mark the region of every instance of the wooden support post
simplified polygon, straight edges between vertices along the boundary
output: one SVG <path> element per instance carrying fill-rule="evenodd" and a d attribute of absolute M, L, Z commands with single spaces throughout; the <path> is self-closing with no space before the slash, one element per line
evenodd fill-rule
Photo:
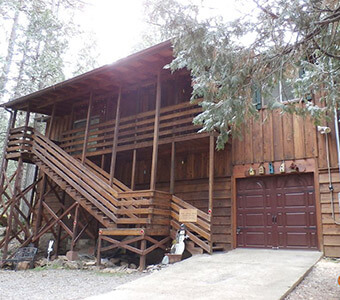
<path fill-rule="evenodd" d="M 10 212 L 9 212 L 7 228 L 6 229 L 5 241 L 3 251 L 3 259 L 7 259 L 8 250 L 8 246 L 10 239 L 10 235 L 14 232 L 16 231 L 17 221 L 14 216 L 16 214 L 15 209 L 17 205 L 16 201 L 16 197 L 19 192 L 21 185 L 22 172 L 23 164 L 22 158 L 20 155 L 18 162 L 16 179 L 14 185 L 13 195 L 11 199 Z"/>
<path fill-rule="evenodd" d="M 4 145 L 2 158 L 1 165 L 1 169 L 0 189 L 0 193 L 2 193 L 2 190 L 4 182 L 4 174 L 6 173 L 8 164 L 8 160 L 6 158 L 6 148 L 8 148 Z M 14 129 L 17 113 L 17 111 L 15 111 L 10 113 L 10 117 L 8 123 L 5 140 L 6 144 L 7 145 L 10 134 L 10 131 L 13 127 Z"/>
<path fill-rule="evenodd" d="M 170 178 L 170 194 L 174 194 L 175 182 L 175 142 L 173 141 L 171 145 L 171 161 Z"/>
<path fill-rule="evenodd" d="M 30 107 L 28 106 L 26 114 L 25 122 L 25 126 L 26 128 L 29 124 L 30 112 Z"/>
<path fill-rule="evenodd" d="M 98 246 L 97 244 L 97 260 L 96 265 L 99 266 L 101 265 L 101 241 L 102 243 L 101 235 L 99 234 L 97 242 Z"/>
<path fill-rule="evenodd" d="M 71 250 L 73 253 L 75 245 L 75 240 L 77 236 L 77 227 L 79 219 L 79 202 L 76 206 L 75 211 L 75 215 L 73 223 L 72 237 L 71 246 Z"/>
<path fill-rule="evenodd" d="M 50 120 L 48 129 L 46 135 L 46 137 L 50 138 L 51 137 L 52 127 L 53 127 L 55 118 L 56 104 L 53 104 L 52 112 Z"/>
<path fill-rule="evenodd" d="M 133 149 L 132 165 L 131 178 L 131 190 L 134 190 L 135 188 L 135 181 L 136 165 L 137 153 L 137 149 Z"/>
<path fill-rule="evenodd" d="M 115 171 L 116 157 L 117 153 L 118 137 L 119 130 L 120 114 L 120 106 L 122 94 L 122 90 L 120 86 L 117 102 L 116 115 L 116 117 L 113 142 L 112 153 L 110 169 L 110 177 L 109 184 L 112 185 Z"/>
<path fill-rule="evenodd" d="M 57 257 L 59 252 L 60 246 L 61 230 L 61 225 L 58 225 L 57 237 L 56 242 L 56 248 L 55 246 L 56 251 L 55 256 Z M 62 195 L 61 202 L 62 206 L 61 210 L 61 214 L 63 214 L 64 210 L 65 200 L 66 196 L 66 192 L 64 190 Z"/>
<path fill-rule="evenodd" d="M 84 141 L 83 145 L 82 156 L 81 161 L 83 165 L 85 163 L 87 146 L 88 142 L 89 131 L 91 123 L 92 102 L 93 100 L 93 93 L 91 90 L 90 96 L 88 109 L 87 116 L 85 131 L 84 136 Z"/>
<path fill-rule="evenodd" d="M 146 263 L 146 256 L 144 252 L 146 248 L 146 241 L 147 240 L 143 239 L 141 241 L 141 248 L 142 254 L 140 256 L 139 270 L 142 271 L 145 269 Z"/>
<path fill-rule="evenodd" d="M 105 165 L 105 155 L 104 153 L 101 157 L 101 169 L 103 169 L 104 171 Z"/>
<path fill-rule="evenodd" d="M 70 131 L 73 127 L 74 119 L 74 112 L 75 106 L 73 103 L 71 110 L 69 121 L 68 128 Z"/>
<path fill-rule="evenodd" d="M 34 232 L 35 246 L 38 247 L 39 243 L 39 239 L 37 238 L 42 221 L 42 217 L 43 203 L 44 199 L 43 199 L 45 191 L 46 185 L 46 176 L 44 172 L 42 175 L 41 185 L 39 191 L 38 209 L 37 214 L 37 220 L 36 220 Z"/>
<path fill-rule="evenodd" d="M 159 130 L 160 108 L 161 104 L 161 72 L 159 71 L 157 76 L 156 97 L 155 117 L 154 130 L 153 144 L 152 161 L 151 170 L 150 187 L 151 191 L 156 189 L 157 169 L 158 152 Z"/>
<path fill-rule="evenodd" d="M 213 209 L 213 199 L 214 181 L 214 159 L 215 143 L 214 136 L 211 134 L 209 138 L 209 210 L 212 211 Z"/>

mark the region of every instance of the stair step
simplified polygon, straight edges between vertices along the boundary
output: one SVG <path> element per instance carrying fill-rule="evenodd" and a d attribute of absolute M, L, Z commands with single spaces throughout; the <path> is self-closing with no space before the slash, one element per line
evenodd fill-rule
<path fill-rule="evenodd" d="M 225 250 L 223 246 L 214 246 L 212 247 L 213 251 L 224 251 Z"/>

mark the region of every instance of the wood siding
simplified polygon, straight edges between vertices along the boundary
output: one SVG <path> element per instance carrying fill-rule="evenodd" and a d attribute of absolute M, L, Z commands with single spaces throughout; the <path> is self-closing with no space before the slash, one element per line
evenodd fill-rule
<path fill-rule="evenodd" d="M 338 197 L 338 193 L 340 193 L 340 175 L 337 169 L 331 173 L 331 177 L 334 190 L 332 194 L 329 189 L 329 181 L 327 173 L 319 173 L 320 191 L 321 213 L 322 217 L 323 239 L 324 252 L 326 256 L 335 257 L 340 257 L 340 225 L 336 225 L 332 217 L 332 212 L 331 195 L 333 194 L 334 209 L 335 217 L 338 223 L 340 223 L 339 202 Z"/>
<path fill-rule="evenodd" d="M 250 119 L 247 125 L 243 129 L 243 140 L 236 138 L 232 141 L 233 147 L 233 164 L 240 164 L 279 161 L 293 159 L 311 158 L 317 156 L 316 131 L 315 127 L 311 121 L 298 116 L 286 114 L 282 115 L 277 111 L 273 111 L 261 110 L 259 119 Z"/>

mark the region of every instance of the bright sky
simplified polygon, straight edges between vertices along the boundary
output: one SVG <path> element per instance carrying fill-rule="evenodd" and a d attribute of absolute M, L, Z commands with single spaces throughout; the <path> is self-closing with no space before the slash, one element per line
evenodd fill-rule
<path fill-rule="evenodd" d="M 146 26 L 143 17 L 144 11 L 143 4 L 143 0 L 86 0 L 90 4 L 81 15 L 79 19 L 84 29 L 91 30 L 96 34 L 98 41 L 98 48 L 100 51 L 100 64 L 104 64 L 111 63 L 118 59 L 126 56 L 131 53 L 131 49 L 141 40 L 141 34 Z M 230 20 L 239 14 L 235 8 L 235 0 L 192 0 L 193 2 L 202 3 L 206 8 L 204 14 L 213 14 L 217 13 L 222 14 L 224 18 Z"/>
<path fill-rule="evenodd" d="M 80 19 L 81 22 L 84 29 L 91 30 L 96 34 L 98 41 L 98 47 L 101 53 L 100 60 L 101 64 L 111 63 L 119 58 L 127 56 L 131 51 L 131 49 L 139 39 L 139 37 L 143 28 L 143 0 L 125 0 L 121 1 L 115 0 L 87 0 L 90 4 L 85 10 Z"/>

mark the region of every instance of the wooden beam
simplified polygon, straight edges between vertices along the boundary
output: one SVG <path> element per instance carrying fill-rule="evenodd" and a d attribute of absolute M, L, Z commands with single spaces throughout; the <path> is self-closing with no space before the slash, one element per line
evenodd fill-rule
<path fill-rule="evenodd" d="M 116 119 L 114 133 L 113 142 L 112 153 L 110 169 L 110 177 L 109 184 L 112 185 L 115 171 L 116 157 L 117 153 L 118 137 L 119 128 L 120 116 L 120 108 L 122 93 L 122 88 L 119 88 L 119 92 L 117 102 L 116 115 Z"/>
<path fill-rule="evenodd" d="M 42 174 L 42 179 L 40 183 L 39 192 L 39 198 L 37 202 L 38 205 L 37 210 L 37 218 L 35 222 L 34 235 L 36 248 L 39 244 L 39 239 L 37 238 L 42 221 L 43 205 L 44 197 L 46 186 L 47 179 L 45 173 Z"/>
<path fill-rule="evenodd" d="M 29 124 L 30 112 L 30 107 L 29 104 L 27 110 L 26 115 L 25 122 L 25 126 L 26 128 Z"/>
<path fill-rule="evenodd" d="M 146 245 L 146 240 L 144 239 L 142 240 L 141 241 L 141 246 L 140 246 L 142 254 L 140 255 L 139 270 L 139 271 L 143 271 L 145 269 L 146 263 L 146 255 L 144 253 L 147 243 Z"/>
<path fill-rule="evenodd" d="M 136 166 L 137 150 L 138 149 L 133 149 L 132 165 L 131 178 L 131 190 L 134 190 L 135 188 L 135 180 Z"/>
<path fill-rule="evenodd" d="M 215 143 L 214 136 L 211 134 L 209 138 L 209 205 L 208 207 L 211 212 L 213 208 L 213 199 L 214 179 L 214 161 Z"/>
<path fill-rule="evenodd" d="M 105 154 L 104 154 L 102 155 L 101 156 L 101 169 L 103 169 L 104 171 L 105 165 Z"/>
<path fill-rule="evenodd" d="M 74 251 L 75 246 L 77 233 L 77 227 L 79 220 L 79 202 L 76 206 L 75 211 L 75 215 L 73 223 L 72 238 L 71 245 L 71 249 L 69 250 Z"/>
<path fill-rule="evenodd" d="M 85 163 L 86 155 L 86 150 L 88 142 L 88 137 L 91 120 L 92 105 L 93 97 L 93 92 L 91 91 L 90 95 L 89 104 L 88 108 L 86 125 L 85 132 L 83 147 L 82 153 L 82 157 L 81 161 L 83 165 Z"/>
<path fill-rule="evenodd" d="M 11 201 L 10 212 L 9 210 L 7 229 L 6 227 L 5 243 L 3 249 L 3 259 L 7 258 L 9 242 L 10 242 L 10 235 L 14 233 L 16 230 L 17 224 L 17 220 L 14 220 L 15 216 L 15 208 L 17 200 L 16 197 L 20 189 L 22 176 L 23 164 L 22 156 L 20 156 L 18 162 L 16 179 L 15 179 L 13 195 Z"/>
<path fill-rule="evenodd" d="M 0 193 L 2 193 L 2 190 L 4 182 L 4 173 L 6 173 L 8 164 L 8 160 L 6 158 L 6 145 L 4 145 L 3 150 L 3 152 L 1 164 L 1 170 L 0 189 Z M 13 127 L 14 129 L 17 113 L 17 111 L 15 111 L 10 113 L 10 117 L 8 123 L 5 140 L 6 144 L 8 143 L 8 139 L 10 135 L 10 131 Z"/>
<path fill-rule="evenodd" d="M 173 141 L 171 145 L 171 161 L 170 178 L 170 193 L 173 194 L 174 194 L 175 180 L 175 142 Z"/>
<path fill-rule="evenodd" d="M 57 236 L 55 250 L 55 255 L 57 258 L 60 249 L 61 235 L 61 227 L 59 223 L 58 225 Z M 61 209 L 61 215 L 64 211 L 64 209 L 66 194 L 66 192 L 63 190 L 61 201 L 62 208 Z"/>
<path fill-rule="evenodd" d="M 54 104 L 52 110 L 52 112 L 50 120 L 48 129 L 46 135 L 49 139 L 51 136 L 52 126 L 53 128 L 55 118 L 56 104 Z"/>
<path fill-rule="evenodd" d="M 157 76 L 156 97 L 155 117 L 154 128 L 153 146 L 152 159 L 151 172 L 150 185 L 150 189 L 155 191 L 156 187 L 157 167 L 158 153 L 159 131 L 159 129 L 160 109 L 161 103 L 161 72 L 159 71 Z"/>

